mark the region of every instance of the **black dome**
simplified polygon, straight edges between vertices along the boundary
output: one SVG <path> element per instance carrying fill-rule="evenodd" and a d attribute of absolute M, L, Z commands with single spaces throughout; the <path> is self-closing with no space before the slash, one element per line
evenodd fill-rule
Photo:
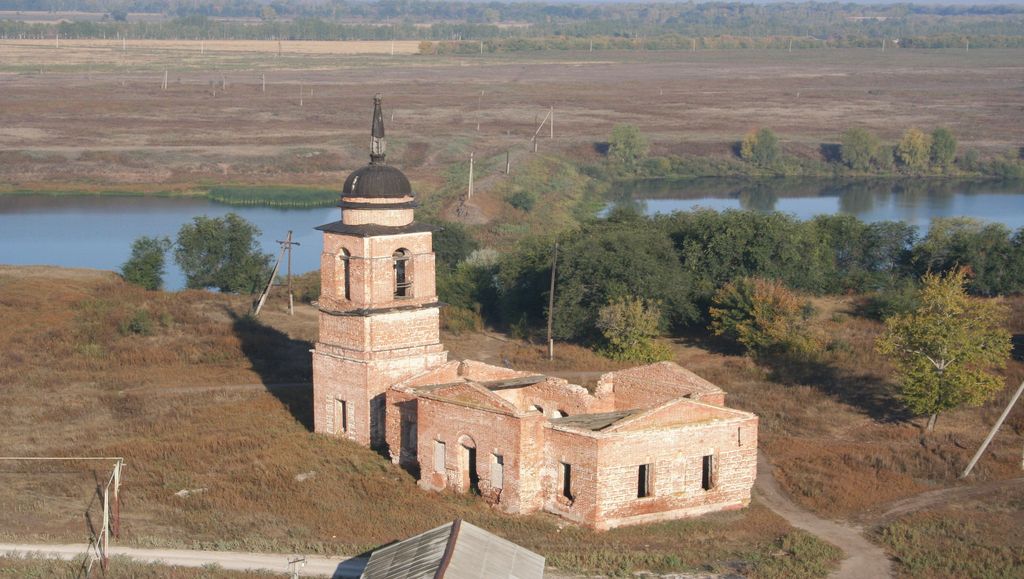
<path fill-rule="evenodd" d="M 363 198 L 394 198 L 405 197 L 413 195 L 410 183 L 406 176 L 399 170 L 388 165 L 372 163 L 354 171 L 346 180 L 343 187 L 342 197 Z"/>

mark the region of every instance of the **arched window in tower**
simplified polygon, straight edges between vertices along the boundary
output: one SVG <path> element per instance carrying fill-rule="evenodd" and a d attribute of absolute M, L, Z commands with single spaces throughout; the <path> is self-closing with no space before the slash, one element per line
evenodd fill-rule
<path fill-rule="evenodd" d="M 351 300 L 351 276 L 350 255 L 349 251 L 343 248 L 342 253 L 339 257 L 343 272 L 343 297 L 347 300 Z"/>
<path fill-rule="evenodd" d="M 411 282 L 409 268 L 410 252 L 405 249 L 398 249 L 393 254 L 394 276 L 395 283 L 394 288 L 394 294 L 395 298 L 404 298 L 411 297 Z"/>

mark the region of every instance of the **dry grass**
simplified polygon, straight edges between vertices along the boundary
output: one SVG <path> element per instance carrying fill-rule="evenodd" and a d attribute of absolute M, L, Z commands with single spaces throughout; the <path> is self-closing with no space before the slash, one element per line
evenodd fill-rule
<path fill-rule="evenodd" d="M 281 577 L 280 573 L 253 571 L 242 572 L 225 570 L 213 565 L 197 568 L 189 568 L 137 562 L 124 557 L 112 557 L 107 571 L 101 574 L 106 579 L 239 579 L 245 577 Z M 0 576 L 7 575 L 28 578 L 47 578 L 76 579 L 81 576 L 82 559 L 67 561 L 34 557 L 5 556 L 0 556 Z"/>
<path fill-rule="evenodd" d="M 209 53 L 212 59 L 219 53 L 255 53 L 263 56 L 292 55 L 339 55 L 382 54 L 409 55 L 419 53 L 419 41 L 351 41 L 239 40 L 194 40 L 128 39 L 123 45 L 120 39 L 61 39 L 58 47 L 55 39 L 7 39 L 0 41 L 8 64 L 43 61 L 48 62 L 59 60 L 66 63 L 68 58 L 82 63 L 104 58 L 119 57 L 121 52 L 140 51 L 144 53 L 157 51 L 196 54 Z M 52 50 L 60 52 L 56 54 L 40 52 Z"/>
<path fill-rule="evenodd" d="M 0 274 L 0 349 L 6 357 L 0 377 L 0 403 L 6 409 L 2 455 L 118 455 L 126 458 L 123 517 L 125 542 L 137 545 L 287 552 L 353 554 L 424 530 L 460 516 L 547 556 L 550 564 L 568 571 L 623 574 L 642 569 L 663 572 L 678 570 L 742 571 L 753 576 L 820 576 L 835 565 L 836 552 L 815 539 L 796 533 L 781 519 L 760 506 L 683 521 L 597 533 L 569 525 L 551 515 L 504 516 L 473 498 L 420 491 L 412 477 L 375 453 L 349 442 L 313 435 L 309 430 L 311 407 L 309 386 L 267 388 L 259 385 L 309 381 L 309 344 L 298 337 L 315 325 L 315 316 L 288 318 L 272 303 L 265 321 L 282 324 L 283 331 L 241 318 L 246 299 L 193 292 L 162 295 L 127 286 L 110 273 L 2 266 Z M 97 520 L 96 481 L 105 479 L 107 465 L 5 465 L 0 473 L 0 537 L 28 541 L 83 541 Z M 140 310 L 150 311 L 157 322 L 148 336 L 118 330 Z"/>
<path fill-rule="evenodd" d="M 166 190 L 212 182 L 337 186 L 352 169 L 366 161 L 365 136 L 373 92 L 384 89 L 390 161 L 408 171 L 419 191 L 427 195 L 438 186 L 441 170 L 475 152 L 478 160 L 498 159 L 487 173 L 476 173 L 481 182 L 501 169 L 505 150 L 525 151 L 540 119 L 553 103 L 556 110 L 556 138 L 540 140 L 540 152 L 578 160 L 599 160 L 593 143 L 605 141 L 615 124 L 634 123 L 652 140 L 653 151 L 730 157 L 732 144 L 753 126 L 769 126 L 779 134 L 786 149 L 815 157 L 820 143 L 834 143 L 842 131 L 855 126 L 869 129 L 894 142 L 907 127 L 950 126 L 963 147 L 999 154 L 1019 145 L 1021 94 L 1007 79 L 1020 72 L 1022 50 L 958 52 L 900 50 L 890 55 L 868 50 L 758 51 L 551 53 L 446 57 L 309 54 L 222 51 L 200 55 L 194 43 L 181 50 L 127 50 L 3 46 L 23 55 L 3 58 L 0 120 L 8 162 L 0 163 L 0 180 L 10 187 L 59 188 L 137 183 Z M 299 161 L 303 148 L 333 156 L 330 168 Z M 165 68 L 169 73 L 169 89 L 160 90 Z M 267 91 L 261 93 L 260 74 L 266 73 Z M 306 96 L 299 107 L 300 83 Z"/>
<path fill-rule="evenodd" d="M 926 437 L 922 431 L 923 421 L 907 416 L 895 396 L 888 363 L 872 348 L 882 324 L 853 316 L 853 299 L 841 298 L 818 303 L 818 316 L 814 324 L 823 336 L 831 337 L 830 351 L 814 361 L 771 360 L 759 366 L 746 359 L 693 347 L 679 349 L 678 361 L 721 386 L 729 393 L 730 404 L 756 412 L 760 417 L 760 443 L 774 464 L 781 484 L 799 503 L 828 516 L 856 517 L 874 512 L 882 504 L 929 489 L 959 484 L 956 479 L 1012 394 L 1011 387 L 982 408 L 960 410 L 941 415 L 935 433 Z M 1024 442 L 1024 408 L 1018 406 L 971 477 L 977 481 L 1020 476 L 1020 448 Z M 1008 384 L 1017 385 L 1024 376 L 1024 365 L 1014 361 L 1006 372 Z"/>
<path fill-rule="evenodd" d="M 943 506 L 931 512 L 908 515 L 877 531 L 876 539 L 887 547 L 897 564 L 901 576 L 936 578 L 977 577 L 1024 577 L 1024 527 L 1020 524 L 1024 516 L 1024 489 L 1009 489 L 993 497 Z"/>

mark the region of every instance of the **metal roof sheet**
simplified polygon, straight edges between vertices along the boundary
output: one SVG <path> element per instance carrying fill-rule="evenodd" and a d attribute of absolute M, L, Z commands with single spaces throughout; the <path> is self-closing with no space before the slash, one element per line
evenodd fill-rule
<path fill-rule="evenodd" d="M 543 579 L 545 558 L 469 523 L 457 520 L 380 549 L 373 553 L 362 575 L 362 579 L 415 579 L 439 577 L 447 579 Z"/>

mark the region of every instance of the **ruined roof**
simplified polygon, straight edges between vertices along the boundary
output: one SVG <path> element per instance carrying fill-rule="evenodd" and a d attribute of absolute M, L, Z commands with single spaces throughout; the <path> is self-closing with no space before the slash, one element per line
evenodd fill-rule
<path fill-rule="evenodd" d="M 564 426 L 595 431 L 601 431 L 615 424 L 616 422 L 640 412 L 640 410 L 634 409 L 599 413 L 575 415 L 559 418 L 551 419 L 551 424 L 559 426 Z"/>
<path fill-rule="evenodd" d="M 513 414 L 517 412 L 517 408 L 512 404 L 479 384 L 471 381 L 443 384 L 436 384 L 415 388 L 415 392 L 424 397 L 479 408 Z"/>
<path fill-rule="evenodd" d="M 724 393 L 721 388 L 687 369 L 673 362 L 666 361 L 603 374 L 599 382 L 599 388 L 603 384 L 611 384 L 614 389 L 620 384 L 627 385 L 631 382 L 638 382 L 648 384 L 663 385 L 676 391 L 676 396 L 686 396 Z"/>
<path fill-rule="evenodd" d="M 379 549 L 372 554 L 362 575 L 361 579 L 421 579 L 434 578 L 457 579 L 542 579 L 544 574 L 544 557 L 466 522 L 459 519 L 435 528 L 405 540 Z"/>

